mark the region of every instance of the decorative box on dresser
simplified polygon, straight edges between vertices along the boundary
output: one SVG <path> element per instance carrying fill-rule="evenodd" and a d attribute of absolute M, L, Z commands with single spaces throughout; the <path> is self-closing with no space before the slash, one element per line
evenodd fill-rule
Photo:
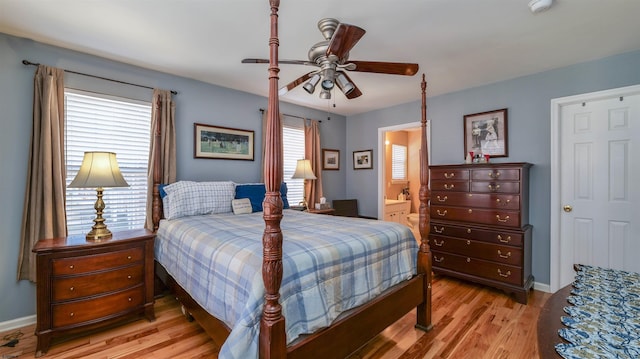
<path fill-rule="evenodd" d="M 491 164 L 448 165 L 430 166 L 431 194 L 430 211 L 431 227 L 429 239 L 433 257 L 433 273 L 448 275 L 494 287 L 513 294 L 518 302 L 526 304 L 529 290 L 533 287 L 533 277 L 531 273 L 531 235 L 532 227 L 529 223 L 528 207 L 529 191 L 528 177 L 531 163 L 497 163 Z"/>
<path fill-rule="evenodd" d="M 36 333 L 37 338 L 36 357 L 45 354 L 49 348 L 52 338 L 81 333 L 142 315 L 150 321 L 155 320 L 153 291 L 154 275 L 154 233 L 145 229 L 113 232 L 113 238 L 100 241 L 87 241 L 84 235 L 39 240 L 33 249 L 36 255 L 37 275 L 37 318 Z"/>

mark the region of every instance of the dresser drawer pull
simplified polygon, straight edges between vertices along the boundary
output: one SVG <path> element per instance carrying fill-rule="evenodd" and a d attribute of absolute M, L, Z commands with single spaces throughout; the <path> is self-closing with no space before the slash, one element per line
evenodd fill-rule
<path fill-rule="evenodd" d="M 132 279 L 132 276 L 131 275 L 127 275 L 127 279 Z"/>
<path fill-rule="evenodd" d="M 473 213 L 473 210 L 472 209 L 468 209 L 468 213 L 471 214 Z"/>
<path fill-rule="evenodd" d="M 74 269 L 74 265 L 69 265 L 69 269 L 73 269 L 72 270 Z"/>
<path fill-rule="evenodd" d="M 440 202 L 446 202 L 448 198 L 447 196 L 444 196 L 442 199 L 438 194 L 437 199 Z"/>
<path fill-rule="evenodd" d="M 503 274 L 501 270 L 499 268 L 497 271 L 499 276 L 507 278 L 508 277 L 512 274 L 511 273 L 509 270 L 505 273 Z"/>
<path fill-rule="evenodd" d="M 68 316 L 73 317 L 74 316 L 74 312 L 72 312 L 68 314 L 70 315 Z"/>
<path fill-rule="evenodd" d="M 435 232 L 441 234 L 444 232 L 445 227 L 441 227 L 439 231 L 438 228 L 435 226 L 433 227 Z"/>
<path fill-rule="evenodd" d="M 507 238 L 505 239 L 500 235 L 498 235 L 497 238 L 500 242 L 505 243 L 509 243 L 511 240 L 511 236 L 507 236 Z"/>
<path fill-rule="evenodd" d="M 440 244 L 439 242 L 438 244 L 437 239 L 434 239 L 434 244 L 437 246 L 442 247 L 444 244 L 444 240 L 441 240 Z"/>
<path fill-rule="evenodd" d="M 466 243 L 468 245 L 472 244 L 471 243 L 470 240 L 467 240 Z"/>
<path fill-rule="evenodd" d="M 498 251 L 498 256 L 501 258 L 509 258 L 511 257 L 511 253 L 510 251 L 505 254 L 501 254 L 503 253 L 499 250 Z"/>
<path fill-rule="evenodd" d="M 505 206 L 509 204 L 510 203 L 510 199 L 505 200 L 507 201 L 501 202 L 503 201 L 500 198 L 496 199 L 496 201 L 497 204 L 501 204 Z"/>
<path fill-rule="evenodd" d="M 489 184 L 488 186 L 489 190 L 494 192 L 498 190 L 500 187 L 500 185 L 498 184 Z"/>
<path fill-rule="evenodd" d="M 468 235 L 469 234 L 473 232 L 472 231 L 469 227 L 467 230 Z"/>
<path fill-rule="evenodd" d="M 508 222 L 508 221 L 510 217 L 509 216 L 505 216 L 503 220 L 502 218 L 501 220 L 500 215 L 496 215 L 496 217 L 497 221 L 505 223 Z"/>
<path fill-rule="evenodd" d="M 444 210 L 442 213 L 438 208 L 437 213 L 440 216 L 446 216 L 447 214 L 447 210 Z"/>
<path fill-rule="evenodd" d="M 128 260 L 131 260 L 132 258 L 131 254 L 130 256 L 129 254 L 127 257 Z"/>
<path fill-rule="evenodd" d="M 455 177 L 455 173 L 446 173 L 445 172 L 444 177 L 448 179 L 453 178 Z"/>
<path fill-rule="evenodd" d="M 472 262 L 471 261 L 471 260 L 468 256 L 466 259 L 467 264 L 468 263 Z"/>
<path fill-rule="evenodd" d="M 455 185 L 454 184 L 448 185 L 450 184 L 444 184 L 444 188 L 447 190 L 449 190 L 454 189 Z"/>
<path fill-rule="evenodd" d="M 73 286 L 69 288 L 70 289 L 68 290 L 73 292 L 75 289 Z"/>
<path fill-rule="evenodd" d="M 444 261 L 444 257 L 437 258 L 439 257 L 434 256 L 434 261 L 438 263 L 442 263 Z"/>
<path fill-rule="evenodd" d="M 500 176 L 500 172 L 491 172 L 490 174 L 489 172 L 489 177 L 492 178 L 499 178 Z"/>
<path fill-rule="evenodd" d="M 133 299 L 130 297 L 128 297 L 128 301 L 131 302 L 132 302 Z"/>

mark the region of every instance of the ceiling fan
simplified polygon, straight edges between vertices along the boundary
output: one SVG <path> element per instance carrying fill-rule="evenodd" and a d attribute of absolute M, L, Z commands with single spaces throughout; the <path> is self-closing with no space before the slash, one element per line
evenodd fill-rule
<path fill-rule="evenodd" d="M 318 28 L 326 39 L 312 46 L 308 53 L 309 61 L 299 60 L 278 60 L 282 64 L 296 64 L 314 66 L 319 68 L 301 76 L 280 89 L 278 94 L 283 95 L 304 82 L 303 89 L 312 95 L 319 82 L 322 89 L 319 96 L 323 99 L 331 99 L 331 91 L 336 85 L 348 99 L 355 99 L 363 94 L 344 71 L 352 71 L 411 76 L 418 72 L 418 64 L 389 62 L 361 61 L 349 60 L 349 52 L 362 37 L 366 31 L 360 27 L 343 23 L 333 18 L 326 18 L 318 21 Z M 267 59 L 246 58 L 241 63 L 270 63 Z"/>

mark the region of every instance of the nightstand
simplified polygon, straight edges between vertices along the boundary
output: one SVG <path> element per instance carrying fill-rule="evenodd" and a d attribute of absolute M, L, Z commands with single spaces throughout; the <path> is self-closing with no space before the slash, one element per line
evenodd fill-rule
<path fill-rule="evenodd" d="M 311 209 L 312 208 L 308 209 L 309 214 L 310 213 L 319 214 L 333 214 L 335 210 L 333 208 L 321 209 Z"/>
<path fill-rule="evenodd" d="M 102 241 L 87 241 L 84 235 L 39 240 L 33 249 L 37 262 L 37 320 L 36 333 L 37 338 L 36 357 L 46 353 L 54 337 L 84 333 L 88 330 L 99 328 L 139 316 L 144 316 L 150 321 L 155 320 L 153 288 L 154 280 L 154 244 L 155 234 L 146 229 L 113 232 L 113 238 Z"/>

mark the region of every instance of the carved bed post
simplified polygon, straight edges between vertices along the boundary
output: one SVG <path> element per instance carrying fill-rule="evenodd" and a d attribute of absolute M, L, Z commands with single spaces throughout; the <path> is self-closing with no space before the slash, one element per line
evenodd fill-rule
<path fill-rule="evenodd" d="M 417 322 L 416 327 L 425 330 L 429 330 L 432 328 L 431 307 L 431 301 L 432 291 L 431 287 L 432 279 L 432 271 L 431 273 L 432 260 L 428 238 L 430 224 L 429 223 L 430 214 L 429 209 L 430 194 L 429 187 L 429 168 L 428 145 L 426 131 L 427 122 L 426 99 L 426 89 L 427 85 L 424 73 L 421 81 L 422 95 L 421 120 L 421 138 L 420 161 L 420 186 L 419 197 L 420 201 L 419 210 L 419 229 L 421 240 L 420 248 L 418 254 L 418 274 L 424 274 L 425 300 L 417 307 Z"/>
<path fill-rule="evenodd" d="M 266 191 L 265 199 L 263 203 L 263 216 L 265 223 L 265 228 L 263 236 L 263 256 L 262 273 L 265 289 L 265 300 L 260 327 L 259 354 L 262 359 L 286 358 L 286 344 L 285 319 L 282 314 L 282 308 L 279 302 L 280 296 L 279 291 L 283 275 L 282 260 L 282 244 L 283 238 L 280 224 L 282 217 L 283 204 L 280 193 L 280 188 L 283 176 L 282 140 L 279 110 L 278 85 L 278 48 L 279 44 L 278 35 L 278 14 L 279 0 L 270 0 L 271 13 L 270 18 L 270 33 L 269 45 L 270 49 L 268 111 L 265 141 L 264 175 Z"/>
<path fill-rule="evenodd" d="M 155 146 L 152 153 L 153 159 L 153 186 L 152 191 L 153 195 L 152 200 L 152 213 L 153 231 L 156 232 L 158 228 L 161 217 L 159 188 L 158 187 L 162 179 L 162 175 L 161 145 L 161 136 L 162 126 L 160 121 L 162 104 L 162 96 L 157 95 L 156 106 L 156 126 L 154 134 L 153 133 Z"/>

